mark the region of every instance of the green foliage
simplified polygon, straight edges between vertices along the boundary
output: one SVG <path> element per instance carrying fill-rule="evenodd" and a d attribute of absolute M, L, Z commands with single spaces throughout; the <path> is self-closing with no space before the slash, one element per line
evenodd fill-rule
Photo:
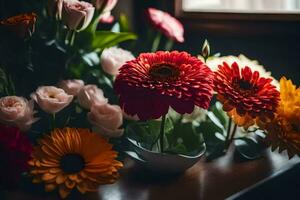
<path fill-rule="evenodd" d="M 165 152 L 173 154 L 196 155 L 205 148 L 204 142 L 201 134 L 197 133 L 195 127 L 192 123 L 178 123 L 174 124 L 170 118 L 166 118 L 165 131 L 164 145 Z M 154 151 L 158 149 L 159 134 L 161 123 L 161 121 L 153 120 L 145 122 L 134 122 L 129 124 L 126 129 L 126 133 L 128 137 L 135 140 L 143 147 L 149 150 Z"/>
<path fill-rule="evenodd" d="M 109 47 L 114 46 L 122 42 L 129 40 L 133 40 L 137 39 L 137 37 L 134 33 L 122 32 L 118 33 L 107 31 L 96 31 L 95 35 L 93 39 L 92 46 L 95 49 L 103 49 Z"/>

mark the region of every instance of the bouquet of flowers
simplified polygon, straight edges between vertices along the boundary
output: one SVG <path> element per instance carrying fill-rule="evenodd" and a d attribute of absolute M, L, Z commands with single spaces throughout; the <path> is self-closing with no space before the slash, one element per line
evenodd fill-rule
<path fill-rule="evenodd" d="M 146 13 L 151 37 L 145 45 L 148 50 L 138 51 L 137 35 L 131 32 L 129 23 L 125 15 L 121 15 L 117 21 L 111 13 L 118 0 L 94 0 L 90 2 L 75 0 L 49 0 L 45 2 L 29 0 L 25 4 L 31 8 L 29 12 L 3 19 L 0 23 L 1 34 L 0 63 L 0 156 L 1 164 L 0 182 L 1 188 L 14 188 L 23 176 L 28 177 L 35 183 L 43 183 L 46 192 L 57 190 L 61 198 L 67 198 L 74 190 L 83 193 L 96 191 L 99 185 L 115 183 L 119 176 L 119 170 L 123 167 L 122 158 L 118 153 L 125 153 L 142 162 L 161 162 L 160 158 L 152 155 L 164 156 L 175 165 L 192 158 L 198 158 L 206 150 L 206 158 L 212 159 L 225 153 L 233 141 L 238 151 L 249 160 L 259 157 L 261 142 L 256 138 L 260 137 L 264 144 L 280 151 L 287 150 L 289 157 L 300 154 L 300 129 L 299 125 L 300 91 L 292 82 L 284 77 L 278 82 L 256 61 L 252 61 L 242 55 L 238 57 L 211 55 L 209 42 L 205 41 L 200 56 L 193 56 L 187 52 L 171 50 L 174 42 L 184 43 L 184 32 L 183 25 L 168 13 L 152 8 L 147 9 Z M 131 47 L 132 51 L 123 49 L 119 46 Z M 188 163 L 188 168 L 197 160 Z M 147 41 L 141 35 L 139 40 Z"/>

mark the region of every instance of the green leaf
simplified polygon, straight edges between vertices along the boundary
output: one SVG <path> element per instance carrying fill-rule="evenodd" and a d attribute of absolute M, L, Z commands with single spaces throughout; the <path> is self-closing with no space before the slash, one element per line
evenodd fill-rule
<path fill-rule="evenodd" d="M 174 132 L 167 135 L 166 135 L 168 139 L 169 145 L 169 147 L 165 150 L 167 151 L 175 153 L 179 153 L 187 155 L 195 155 L 199 153 L 204 147 L 204 141 L 202 135 L 197 133 L 195 127 L 192 123 L 177 123 L 174 128 Z"/>
<path fill-rule="evenodd" d="M 130 33 L 126 32 L 116 33 L 108 31 L 97 31 L 95 34 L 92 45 L 93 48 L 98 49 L 103 49 L 109 47 L 114 46 L 122 42 L 129 40 L 133 40 L 137 39 L 137 37 L 134 33 Z"/>
<path fill-rule="evenodd" d="M 92 67 L 93 66 L 99 65 L 100 61 L 98 54 L 94 52 L 90 52 L 92 53 L 89 53 L 82 55 L 82 59 L 83 59 L 85 63 Z"/>
<path fill-rule="evenodd" d="M 157 140 L 159 136 L 161 121 L 155 120 L 149 120 L 151 121 L 143 122 L 133 122 L 129 124 L 126 128 L 126 134 L 132 139 L 133 139 L 142 144 L 142 146 L 150 150 L 153 145 Z M 173 125 L 172 121 L 168 118 L 166 119 L 165 128 L 165 135 L 170 134 L 173 130 Z"/>
<path fill-rule="evenodd" d="M 206 121 L 201 123 L 199 127 L 197 127 L 197 132 L 203 133 L 202 134 L 206 145 L 206 155 L 208 160 L 211 160 L 223 155 L 224 155 L 225 143 L 225 136 L 224 138 L 225 133 L 225 129 L 218 126 L 214 124 L 214 122 L 210 120 L 208 120 Z"/>
<path fill-rule="evenodd" d="M 262 149 L 263 149 L 261 144 L 259 144 L 254 138 L 244 137 L 246 138 L 236 139 L 234 142 L 237 152 L 243 157 L 250 160 L 256 159 L 260 157 L 261 157 Z"/>
<path fill-rule="evenodd" d="M 120 31 L 123 32 L 130 32 L 130 28 L 129 21 L 127 17 L 127 16 L 122 13 L 120 15 L 119 21 L 120 27 Z"/>
<path fill-rule="evenodd" d="M 221 103 L 217 101 L 215 104 L 215 105 L 212 106 L 211 110 L 214 114 L 219 120 L 221 124 L 222 124 L 225 129 L 227 128 L 229 119 L 228 118 L 227 114 L 223 111 L 222 105 Z"/>

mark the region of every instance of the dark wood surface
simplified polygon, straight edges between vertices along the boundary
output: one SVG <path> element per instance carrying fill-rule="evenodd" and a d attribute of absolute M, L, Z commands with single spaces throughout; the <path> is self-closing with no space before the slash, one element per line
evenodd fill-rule
<path fill-rule="evenodd" d="M 295 164 L 299 162 L 298 157 L 290 160 L 284 155 L 276 153 L 271 153 L 268 149 L 262 158 L 254 161 L 242 161 L 236 158 L 232 152 L 227 155 L 215 160 L 211 162 L 206 162 L 202 159 L 195 165 L 183 174 L 175 177 L 168 177 L 151 173 L 139 166 L 129 159 L 125 159 L 125 167 L 122 171 L 120 180 L 116 183 L 112 185 L 101 186 L 98 193 L 90 194 L 72 199 L 110 200 L 172 200 L 176 199 L 193 200 L 213 200 L 224 199 L 250 186 L 282 169 Z M 47 196 L 40 194 L 30 194 L 23 191 L 11 191 L 6 199 L 21 200 L 38 200 L 42 199 L 47 200 L 57 199 L 55 195 Z"/>

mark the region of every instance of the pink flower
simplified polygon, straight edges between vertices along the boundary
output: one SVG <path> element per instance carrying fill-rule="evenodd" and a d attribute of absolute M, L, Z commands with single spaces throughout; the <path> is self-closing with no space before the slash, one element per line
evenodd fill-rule
<path fill-rule="evenodd" d="M 105 104 L 109 101 L 104 97 L 103 91 L 100 89 L 95 85 L 84 85 L 86 86 L 82 87 L 77 96 L 79 104 L 84 108 L 89 109 L 95 104 L 102 105 L 100 104 Z"/>
<path fill-rule="evenodd" d="M 104 14 L 100 16 L 100 23 L 106 24 L 110 24 L 114 22 L 114 17 L 115 16 L 111 15 L 111 12 L 108 12 L 104 13 Z"/>
<path fill-rule="evenodd" d="M 70 0 L 65 0 L 63 1 L 62 12 L 62 20 L 64 24 L 69 28 L 67 29 L 73 30 L 80 31 L 85 29 L 90 23 L 93 17 L 95 9 L 92 4 L 89 3 L 84 1 Z"/>
<path fill-rule="evenodd" d="M 75 80 L 63 80 L 58 83 L 58 87 L 62 88 L 67 94 L 76 96 L 79 92 L 82 87 L 84 86 L 84 82 L 83 81 L 78 79 L 73 79 Z"/>
<path fill-rule="evenodd" d="M 126 62 L 134 59 L 135 58 L 132 54 L 132 53 L 126 50 L 119 48 L 115 47 L 111 47 L 106 49 L 102 52 L 100 60 L 101 60 L 101 65 L 103 70 L 107 73 L 114 76 L 118 74 L 119 68 L 123 66 Z"/>
<path fill-rule="evenodd" d="M 92 0 L 92 4 L 94 5 L 97 10 L 102 9 L 103 9 L 102 12 L 103 13 L 110 12 L 116 5 L 118 1 L 119 0 Z"/>
<path fill-rule="evenodd" d="M 119 137 L 123 135 L 124 129 L 120 129 L 121 126 L 123 121 L 122 112 L 121 108 L 119 107 L 120 106 L 107 104 L 97 105 L 96 104 L 91 107 L 91 111 L 88 114 L 88 118 L 90 123 L 94 126 L 94 130 L 100 134 L 101 134 L 108 137 Z"/>
<path fill-rule="evenodd" d="M 148 18 L 150 22 L 156 29 L 160 31 L 167 37 L 171 39 L 181 43 L 184 42 L 184 30 L 183 26 L 177 19 L 173 17 L 168 13 L 158 10 L 154 8 L 148 8 L 146 12 Z"/>
<path fill-rule="evenodd" d="M 48 113 L 54 114 L 60 111 L 64 108 L 70 104 L 73 98 L 73 95 L 69 95 L 62 89 L 52 86 L 42 86 L 37 89 L 36 92 L 31 95 L 31 96 L 37 103 L 41 108 L 43 110 Z"/>
<path fill-rule="evenodd" d="M 47 9 L 50 16 L 55 16 L 57 20 L 58 18 L 59 20 L 61 19 L 62 11 L 63 0 L 48 0 L 47 5 Z"/>
<path fill-rule="evenodd" d="M 5 124 L 14 126 L 18 127 L 21 131 L 26 131 L 30 129 L 32 124 L 38 120 L 37 118 L 34 118 L 34 113 L 35 113 L 33 109 L 34 106 L 33 101 L 29 101 L 26 99 L 22 97 L 12 96 L 8 96 L 0 98 L 0 122 L 1 122 Z"/>

